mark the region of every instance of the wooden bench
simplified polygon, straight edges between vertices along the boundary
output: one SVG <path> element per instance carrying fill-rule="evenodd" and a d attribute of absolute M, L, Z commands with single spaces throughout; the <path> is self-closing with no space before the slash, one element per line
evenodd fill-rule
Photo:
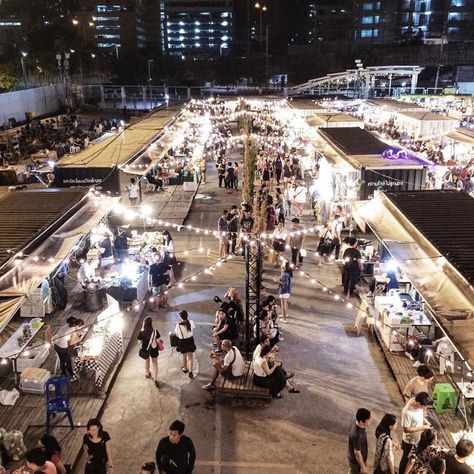
<path fill-rule="evenodd" d="M 241 378 L 229 380 L 221 376 L 217 379 L 215 386 L 216 386 L 215 393 L 217 397 L 254 399 L 271 399 L 270 391 L 266 388 L 256 386 L 253 382 L 253 370 L 251 366 L 251 362 L 247 361 Z"/>

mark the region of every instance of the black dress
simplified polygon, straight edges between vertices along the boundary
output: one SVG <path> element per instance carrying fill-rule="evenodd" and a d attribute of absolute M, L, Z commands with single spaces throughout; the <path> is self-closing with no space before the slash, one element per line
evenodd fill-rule
<path fill-rule="evenodd" d="M 106 444 L 111 438 L 107 432 L 103 431 L 101 435 L 101 439 L 98 443 L 94 443 L 91 439 L 88 433 L 86 433 L 83 438 L 83 445 L 87 446 L 88 450 L 89 457 L 89 461 L 86 465 L 85 470 L 85 474 L 106 474 L 106 467 L 108 459 L 106 448 Z"/>

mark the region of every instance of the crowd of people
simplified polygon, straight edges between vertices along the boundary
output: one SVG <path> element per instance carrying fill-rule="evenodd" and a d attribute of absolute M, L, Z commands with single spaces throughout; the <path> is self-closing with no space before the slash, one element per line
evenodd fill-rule
<path fill-rule="evenodd" d="M 427 392 L 420 391 L 414 397 L 410 398 L 401 412 L 400 421 L 402 432 L 402 440 L 401 445 L 395 441 L 396 431 L 399 423 L 396 415 L 388 413 L 384 415 L 375 430 L 375 453 L 373 463 L 373 470 L 369 472 L 367 428 L 372 424 L 371 412 L 365 408 L 358 409 L 348 437 L 347 457 L 349 468 L 349 474 L 365 474 L 372 473 L 401 474 L 468 474 L 474 471 L 466 462 L 474 450 L 474 444 L 470 439 L 462 438 L 457 442 L 454 450 L 444 448 L 439 445 L 437 432 L 427 417 L 427 410 L 433 402 Z M 397 469 L 394 455 L 397 450 L 402 452 L 401 460 Z"/>

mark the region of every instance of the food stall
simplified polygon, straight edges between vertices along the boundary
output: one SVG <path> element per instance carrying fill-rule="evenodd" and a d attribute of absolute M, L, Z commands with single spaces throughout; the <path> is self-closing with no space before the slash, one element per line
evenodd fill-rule
<path fill-rule="evenodd" d="M 469 128 L 457 128 L 456 130 L 452 130 L 445 134 L 444 138 L 447 143 L 443 150 L 443 154 L 446 161 L 451 157 L 453 157 L 459 165 L 463 166 L 470 163 L 474 155 L 474 130 Z"/>

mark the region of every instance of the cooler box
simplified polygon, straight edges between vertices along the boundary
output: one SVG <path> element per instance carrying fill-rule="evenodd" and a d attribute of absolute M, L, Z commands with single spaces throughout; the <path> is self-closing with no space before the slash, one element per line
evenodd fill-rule
<path fill-rule="evenodd" d="M 34 393 L 43 394 L 45 391 L 47 380 L 51 377 L 51 373 L 45 369 L 37 368 L 27 368 L 20 374 L 20 389 L 27 393 Z"/>
<path fill-rule="evenodd" d="M 44 363 L 47 358 L 49 354 L 49 348 L 45 346 L 36 349 L 23 352 L 17 360 L 17 371 L 20 372 L 28 368 L 39 368 Z M 25 352 L 29 353 L 25 356 Z"/>

